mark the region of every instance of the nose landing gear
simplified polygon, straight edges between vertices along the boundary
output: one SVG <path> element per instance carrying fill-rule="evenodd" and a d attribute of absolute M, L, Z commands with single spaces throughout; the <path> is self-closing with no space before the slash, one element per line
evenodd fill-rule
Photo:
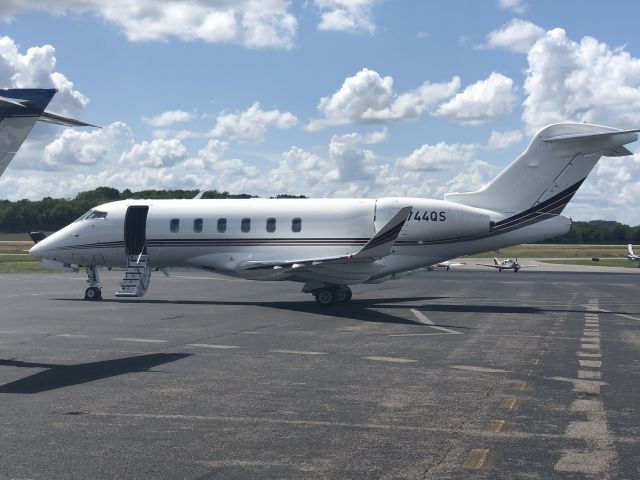
<path fill-rule="evenodd" d="M 102 296 L 101 285 L 97 268 L 94 264 L 93 266 L 87 266 L 86 269 L 88 278 L 86 282 L 90 285 L 85 291 L 84 300 L 91 301 L 97 301 L 102 300 Z"/>

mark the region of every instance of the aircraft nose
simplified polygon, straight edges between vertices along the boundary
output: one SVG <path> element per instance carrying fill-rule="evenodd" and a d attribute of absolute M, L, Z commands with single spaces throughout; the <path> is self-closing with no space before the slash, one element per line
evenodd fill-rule
<path fill-rule="evenodd" d="M 37 258 L 42 258 L 44 250 L 43 245 L 42 247 L 42 242 L 40 242 L 36 244 L 29 250 L 29 254 Z"/>

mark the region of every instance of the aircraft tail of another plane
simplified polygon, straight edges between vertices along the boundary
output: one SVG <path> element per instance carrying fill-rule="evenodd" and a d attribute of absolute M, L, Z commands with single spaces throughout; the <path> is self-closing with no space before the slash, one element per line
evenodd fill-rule
<path fill-rule="evenodd" d="M 494 257 L 494 263 L 497 267 L 500 263 L 497 257 Z"/>
<path fill-rule="evenodd" d="M 635 257 L 636 255 L 634 253 L 633 249 L 632 244 L 628 244 L 628 253 L 631 257 Z"/>
<path fill-rule="evenodd" d="M 0 89 L 0 176 L 8 166 L 37 121 L 69 126 L 94 126 L 80 121 L 47 112 L 45 110 L 57 90 L 53 89 Z"/>
<path fill-rule="evenodd" d="M 539 220 L 559 214 L 567 204 L 596 164 L 601 156 L 624 156 L 632 154 L 624 145 L 636 141 L 640 130 L 619 130 L 614 128 L 582 123 L 565 123 L 550 125 L 542 129 L 535 135 L 526 151 L 522 154 L 489 183 L 477 191 L 464 193 L 448 193 L 444 199 L 470 206 L 502 212 L 508 215 L 510 222 L 515 222 Z"/>

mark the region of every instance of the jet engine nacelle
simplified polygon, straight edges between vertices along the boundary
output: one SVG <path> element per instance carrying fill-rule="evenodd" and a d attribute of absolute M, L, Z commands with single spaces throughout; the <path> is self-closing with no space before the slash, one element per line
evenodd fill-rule
<path fill-rule="evenodd" d="M 488 233 L 493 223 L 504 217 L 498 213 L 446 201 L 403 197 L 401 198 L 384 198 L 376 200 L 376 208 L 374 224 L 377 232 L 401 208 L 408 205 L 413 207 L 411 213 L 398 238 L 399 241 L 432 241 Z"/>

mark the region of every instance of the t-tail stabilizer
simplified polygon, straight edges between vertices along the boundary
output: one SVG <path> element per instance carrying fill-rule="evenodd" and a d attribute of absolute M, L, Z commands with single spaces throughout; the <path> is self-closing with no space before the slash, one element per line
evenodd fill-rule
<path fill-rule="evenodd" d="M 534 137 L 525 152 L 521 155 L 488 184 L 479 190 L 465 193 L 450 193 L 445 195 L 445 200 L 504 213 L 508 219 L 498 223 L 497 227 L 509 227 L 542 220 L 561 213 L 598 161 L 603 156 L 624 156 L 632 154 L 624 145 L 637 141 L 639 130 L 623 130 L 597 125 L 578 123 L 551 124 L 540 130 Z"/>
<path fill-rule="evenodd" d="M 57 90 L 53 89 L 0 89 L 0 176 L 4 172 L 37 121 L 57 124 L 67 126 L 95 126 L 87 123 L 47 112 L 45 110 Z"/>

